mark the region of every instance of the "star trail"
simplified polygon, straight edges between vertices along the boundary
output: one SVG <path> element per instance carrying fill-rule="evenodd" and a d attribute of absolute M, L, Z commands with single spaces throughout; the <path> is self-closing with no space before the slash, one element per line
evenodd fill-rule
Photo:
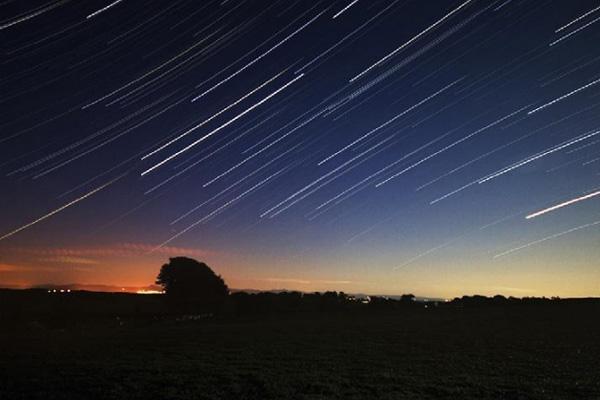
<path fill-rule="evenodd" d="M 343 282 L 342 287 L 316 288 L 375 293 L 401 293 L 407 289 L 428 295 L 446 296 L 477 292 L 495 294 L 496 288 L 510 287 L 536 295 L 600 295 L 600 139 L 600 7 L 597 1 L 402 1 L 260 1 L 256 0 L 145 2 L 135 0 L 95 1 L 8 1 L 1 3 L 0 34 L 3 43 L 0 82 L 0 173 L 0 263 L 15 266 L 0 275 L 0 284 L 17 285 L 72 281 L 129 284 L 150 282 L 167 249 L 195 249 L 237 286 L 267 288 L 275 282 Z M 120 249 L 124 243 L 137 243 L 144 251 L 98 255 L 92 264 L 43 267 L 39 248 L 83 249 L 94 245 Z"/>

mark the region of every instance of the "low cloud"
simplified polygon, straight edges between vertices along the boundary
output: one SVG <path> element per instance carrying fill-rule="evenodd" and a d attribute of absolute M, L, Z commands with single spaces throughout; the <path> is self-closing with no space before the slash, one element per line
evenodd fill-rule
<path fill-rule="evenodd" d="M 512 287 L 496 286 L 498 287 L 493 287 L 494 290 L 509 292 L 522 293 L 531 293 L 535 291 L 533 289 L 519 288 Z"/>
<path fill-rule="evenodd" d="M 0 273 L 5 272 L 12 272 L 20 270 L 18 269 L 20 268 L 14 265 L 1 263 L 0 264 Z"/>
<path fill-rule="evenodd" d="M 15 247 L 6 249 L 8 253 L 36 256 L 49 262 L 60 262 L 60 257 L 67 263 L 74 263 L 87 264 L 96 263 L 91 257 L 116 257 L 121 256 L 144 255 L 152 251 L 156 254 L 170 256 L 181 255 L 199 257 L 205 256 L 214 253 L 206 250 L 191 248 L 167 246 L 157 249 L 155 244 L 141 243 L 131 243 L 127 242 L 112 245 L 89 247 Z"/>
<path fill-rule="evenodd" d="M 257 279 L 257 280 L 271 282 L 293 283 L 306 285 L 313 284 L 326 284 L 337 285 L 342 284 L 340 285 L 355 284 L 359 282 L 347 280 L 309 280 L 290 278 L 282 278 L 270 277 L 268 278 Z"/>
<path fill-rule="evenodd" d="M 80 257 L 62 256 L 57 256 L 55 257 L 42 258 L 38 260 L 39 262 L 48 263 L 68 264 L 85 265 L 94 265 L 99 263 L 99 261 L 94 259 Z"/>
<path fill-rule="evenodd" d="M 58 270 L 58 268 L 45 266 L 46 267 L 24 265 L 20 265 L 0 263 L 0 273 L 12 273 L 35 272 L 33 273 L 42 272 L 54 272 Z"/>
<path fill-rule="evenodd" d="M 311 282 L 312 281 L 298 279 L 288 278 L 264 278 L 262 279 L 256 279 L 258 280 L 270 282 L 295 283 L 298 284 L 310 284 Z"/>

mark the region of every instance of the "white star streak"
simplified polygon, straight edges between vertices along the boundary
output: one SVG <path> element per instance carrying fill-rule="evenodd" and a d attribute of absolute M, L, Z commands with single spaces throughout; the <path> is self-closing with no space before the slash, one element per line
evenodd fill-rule
<path fill-rule="evenodd" d="M 207 182 L 202 187 L 206 187 L 223 177 L 255 157 L 264 152 L 293 133 L 299 129 L 304 126 L 309 122 L 313 120 L 318 116 L 322 114 L 322 112 L 319 112 L 307 120 L 273 141 L 252 154 L 228 169 Z"/>
<path fill-rule="evenodd" d="M 319 162 L 318 165 L 321 165 L 353 146 L 357 143 L 363 140 L 369 136 L 387 126 L 406 114 L 440 94 L 456 84 L 465 78 L 463 77 L 447 85 L 441 89 L 424 99 L 412 106 L 406 109 L 397 115 L 363 135 L 349 144 L 345 146 L 341 149 L 335 152 Z"/>
<path fill-rule="evenodd" d="M 171 222 L 170 225 L 173 225 L 194 212 L 206 204 L 212 201 L 223 194 L 227 192 L 234 187 L 245 181 L 267 167 L 288 153 L 294 150 L 300 146 L 300 144 L 297 144 L 285 152 L 274 158 L 252 172 L 246 175 L 227 187 L 211 197 L 207 200 L 201 203 L 194 207 L 190 210 Z"/>
<path fill-rule="evenodd" d="M 594 85 L 600 82 L 600 78 L 587 84 L 566 94 L 547 103 L 528 112 L 529 116 L 530 115 L 545 108 L 558 102 L 589 87 Z"/>
<path fill-rule="evenodd" d="M 328 177 L 350 164 L 357 159 L 369 152 L 384 144 L 393 137 L 389 137 L 366 150 L 337 167 L 331 171 L 325 174 L 288 197 L 279 203 L 269 209 L 260 215 L 261 218 L 272 212 L 289 201 L 293 199 L 300 194 L 304 192 Z M 271 215 L 270 218 L 274 217 L 297 202 L 295 201 Z M 303 196 L 297 201 L 301 200 L 307 196 Z M 315 191 L 312 191 L 308 194 L 311 194 Z M 328 183 L 332 180 L 325 182 Z M 320 188 L 321 186 L 317 187 Z"/>
<path fill-rule="evenodd" d="M 360 0 L 353 0 L 352 2 L 347 5 L 347 6 L 342 9 L 331 18 L 334 19 L 341 15 L 343 13 L 358 2 Z"/>
<path fill-rule="evenodd" d="M 242 98 L 238 100 L 238 101 L 231 105 L 232 106 L 238 103 L 245 98 L 253 93 L 257 90 L 264 86 L 284 73 L 287 69 L 283 71 L 264 83 L 260 86 Z M 193 102 L 194 102 L 202 96 L 196 96 L 190 101 Z"/>
<path fill-rule="evenodd" d="M 316 211 L 320 209 L 333 201 L 334 201 L 362 185 L 362 187 L 357 190 L 362 190 L 369 184 L 368 181 L 393 167 L 409 157 L 429 147 L 460 129 L 467 125 L 478 117 L 475 117 L 463 124 L 450 130 L 407 154 L 383 168 L 373 173 L 327 201 L 318 206 L 315 210 Z"/>
<path fill-rule="evenodd" d="M 553 46 L 558 43 L 564 40 L 578 32 L 599 21 L 600 17 L 598 17 L 593 20 L 568 34 L 563 36 L 560 38 L 550 43 L 549 46 Z"/>
<path fill-rule="evenodd" d="M 288 123 L 282 127 L 276 130 L 249 147 L 242 151 L 241 154 L 245 154 L 258 147 L 275 135 L 280 132 L 286 129 L 295 123 L 311 111 L 308 111 Z M 315 119 L 321 115 L 321 113 L 317 113 L 308 119 L 304 121 L 293 129 L 296 130 L 301 128 L 311 122 Z"/>
<path fill-rule="evenodd" d="M 123 174 L 108 182 L 85 194 L 62 206 L 40 217 L 35 220 L 12 231 L 7 233 L 0 237 L 0 241 L 8 238 L 19 232 L 45 220 L 69 207 L 89 197 L 105 188 L 114 183 L 126 175 L 127 174 Z"/>
<path fill-rule="evenodd" d="M 331 46 L 295 72 L 296 74 L 303 71 L 311 65 L 322 58 L 328 54 L 333 50 L 351 38 L 357 33 L 367 26 L 373 21 L 397 4 L 399 0 L 395 0 L 385 8 L 365 22 Z"/>
<path fill-rule="evenodd" d="M 598 157 L 583 163 L 582 166 L 585 166 L 596 162 L 600 160 L 600 157 Z"/>
<path fill-rule="evenodd" d="M 531 219 L 545 214 L 572 204 L 592 198 L 596 196 L 600 195 L 600 191 L 598 191 L 579 197 L 575 198 L 553 206 L 547 208 L 533 213 L 526 216 L 526 219 Z"/>
<path fill-rule="evenodd" d="M 180 53 L 140 76 L 103 96 L 81 107 L 82 110 L 89 108 L 100 102 L 101 102 L 131 86 L 158 71 L 167 65 L 176 60 L 204 42 L 212 37 L 217 32 L 215 32 L 198 41 L 196 43 Z M 122 98 L 129 96 L 132 93 L 141 89 L 158 78 L 163 76 L 177 68 L 182 64 L 190 60 L 189 58 L 183 62 L 172 67 L 133 91 L 121 97 Z"/>
<path fill-rule="evenodd" d="M 578 146 L 578 147 L 567 152 L 567 154 L 571 154 L 576 152 L 594 145 L 600 143 L 600 140 L 596 140 L 581 146 Z"/>
<path fill-rule="evenodd" d="M 578 226 L 562 232 L 548 236 L 544 238 L 537 240 L 515 248 L 506 251 L 498 254 L 492 258 L 497 258 L 505 256 L 524 249 L 544 242 L 550 240 L 557 238 L 570 233 L 598 225 L 600 224 L 600 220 L 594 222 Z"/>
<path fill-rule="evenodd" d="M 436 199 L 432 200 L 429 204 L 432 205 L 449 197 L 453 195 L 458 193 L 463 190 L 480 182 L 476 180 L 464 185 L 463 186 L 448 193 Z"/>
<path fill-rule="evenodd" d="M 327 10 L 324 10 L 299 28 L 283 39 L 275 45 L 260 55 L 249 62 L 241 68 L 227 77 L 223 79 L 199 95 L 191 100 L 194 101 L 202 97 L 211 92 L 217 88 L 242 72 L 257 62 L 282 45 L 308 26 L 324 13 Z"/>
<path fill-rule="evenodd" d="M 264 103 L 291 85 L 304 76 L 304 74 L 301 74 L 296 77 L 281 87 L 233 118 L 215 129 L 199 139 L 193 142 L 187 146 L 144 171 L 140 174 L 143 176 L 154 170 L 198 144 L 222 129 L 226 127 Z"/>
<path fill-rule="evenodd" d="M 476 135 L 490 128 L 515 115 L 523 110 L 529 106 L 525 106 L 489 124 L 454 142 L 435 152 L 415 163 L 409 166 L 397 173 L 391 176 L 375 185 L 377 187 L 379 187 L 393 179 L 416 167 L 426 161 L 452 148 Z"/>
<path fill-rule="evenodd" d="M 279 175 L 290 167 L 285 167 L 264 179 L 234 198 L 205 216 L 182 230 L 151 250 L 153 252 L 163 247 L 167 244 L 189 231 L 199 224 L 205 221 L 216 214 L 253 191 L 265 184 L 270 180 Z"/>
<path fill-rule="evenodd" d="M 295 204 L 309 196 L 324 186 L 358 166 L 379 152 L 375 153 L 344 171 L 334 176 L 300 197 L 296 199 L 277 211 L 275 211 L 276 209 L 312 187 L 324 179 L 330 176 L 344 167 L 393 138 L 393 136 L 390 136 L 368 149 L 359 154 L 333 170 L 322 176 L 287 198 L 273 207 L 272 207 L 260 215 L 261 218 L 270 213 L 274 212 L 268 217 L 272 219 Z M 389 147 L 389 146 L 389 145 L 383 148 Z"/>
<path fill-rule="evenodd" d="M 90 19 L 114 6 L 123 1 L 124 0 L 117 0 L 100 9 L 86 16 L 86 19 Z"/>
<path fill-rule="evenodd" d="M 555 29 L 555 33 L 557 33 L 561 31 L 591 14 L 598 10 L 600 10 L 600 6 L 589 11 L 575 19 L 565 25 L 564 25 L 556 30 Z"/>
<path fill-rule="evenodd" d="M 172 175 L 158 184 L 147 190 L 144 194 L 146 195 L 158 189 L 189 170 L 193 168 L 200 163 L 211 157 L 215 154 L 231 144 L 245 136 L 249 132 L 260 126 L 260 125 L 271 117 L 270 117 L 262 121 L 261 122 L 246 130 L 218 148 L 200 158 L 178 172 Z M 198 155 L 193 156 L 182 162 L 174 167 L 174 169 L 178 169 L 192 160 L 198 156 Z"/>
<path fill-rule="evenodd" d="M 419 191 L 458 171 L 459 171 L 478 161 L 498 152 L 518 142 L 522 141 L 541 131 L 535 130 L 525 135 L 513 140 L 475 158 L 468 161 L 453 169 L 422 185 L 417 188 L 416 191 Z M 517 121 L 522 120 L 518 119 Z"/>
<path fill-rule="evenodd" d="M 498 11 L 499 10 L 512 1 L 513 0 L 507 0 L 500 5 L 494 9 L 494 11 Z"/>
<path fill-rule="evenodd" d="M 145 155 L 141 158 L 143 160 L 153 155 L 189 134 L 212 120 L 244 100 L 262 88 L 267 85 L 280 76 L 286 71 L 284 70 L 271 78 L 264 82 L 260 85 L 237 100 L 213 115 L 207 119 L 196 125 L 149 153 Z"/>
<path fill-rule="evenodd" d="M 55 8 L 70 1 L 71 0 L 63 0 L 39 9 L 24 16 L 19 17 L 11 21 L 4 23 L 0 24 L 0 30 L 3 30 L 9 27 L 28 20 Z"/>
<path fill-rule="evenodd" d="M 408 260 L 402 264 L 397 266 L 392 269 L 397 270 L 409 265 L 432 253 L 433 253 L 450 245 L 466 235 L 461 235 L 457 237 L 440 245 L 434 247 Z"/>
<path fill-rule="evenodd" d="M 25 172 L 37 166 L 71 150 L 75 149 L 97 137 L 103 135 L 113 129 L 134 118 L 173 95 L 175 93 L 171 93 L 158 99 L 158 100 L 145 106 L 123 118 L 97 131 L 90 135 L 56 151 L 27 165 L 9 173 L 11 175 L 18 172 Z M 174 103 L 167 108 L 171 108 L 178 103 Z M 161 113 L 165 111 L 165 108 Z M 159 114 L 155 114 L 156 117 Z"/>
<path fill-rule="evenodd" d="M 510 166 L 504 168 L 490 175 L 479 180 L 479 183 L 483 183 L 500 176 L 520 167 L 536 160 L 540 158 L 558 151 L 563 149 L 574 144 L 582 141 L 599 134 L 600 130 L 596 131 L 569 141 L 563 143 L 548 150 L 542 152 L 538 154 L 527 158 Z"/>
<path fill-rule="evenodd" d="M 350 82 L 353 82 L 361 77 L 400 51 L 404 48 L 412 43 L 443 22 L 461 9 L 473 1 L 471 0 L 467 0 L 458 7 L 424 30 L 384 57 L 351 79 L 350 78 Z"/>
<path fill-rule="evenodd" d="M 125 135 L 159 116 L 179 104 L 183 100 L 181 100 L 168 106 L 152 115 L 108 139 L 101 142 L 76 155 L 71 157 L 66 160 L 55 165 L 35 175 L 32 179 L 37 179 L 48 174 L 85 156 L 111 143 Z"/>

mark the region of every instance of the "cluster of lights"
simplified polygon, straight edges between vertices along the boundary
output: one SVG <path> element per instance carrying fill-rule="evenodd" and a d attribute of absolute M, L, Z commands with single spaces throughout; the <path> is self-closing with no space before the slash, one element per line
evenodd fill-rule
<path fill-rule="evenodd" d="M 51 293 L 69 293 L 72 291 L 69 289 L 53 289 L 46 292 Z"/>

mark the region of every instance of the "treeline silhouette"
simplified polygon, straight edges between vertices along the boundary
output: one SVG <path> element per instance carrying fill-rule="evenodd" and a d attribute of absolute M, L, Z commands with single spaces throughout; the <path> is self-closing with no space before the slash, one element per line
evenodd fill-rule
<path fill-rule="evenodd" d="M 230 295 L 226 310 L 241 314 L 252 314 L 307 311 L 314 311 L 327 312 L 334 311 L 339 312 L 357 310 L 361 310 L 366 312 L 388 310 L 427 309 L 497 307 L 510 307 L 547 305 L 551 306 L 573 304 L 593 304 L 600 305 L 600 299 L 595 298 L 567 299 L 539 297 L 527 297 L 523 298 L 507 297 L 500 295 L 489 297 L 479 295 L 465 296 L 448 301 L 432 300 L 417 300 L 415 296 L 411 294 L 390 297 L 386 296 L 372 296 L 358 297 L 341 292 L 329 291 L 325 292 L 305 293 L 291 291 L 289 292 L 261 292 L 257 293 L 237 292 Z"/>
<path fill-rule="evenodd" d="M 263 292 L 255 293 L 237 292 L 230 295 L 229 310 L 239 314 L 266 313 L 310 311 L 345 311 L 363 309 L 387 309 L 411 307 L 419 307 L 423 305 L 415 301 L 414 295 L 405 295 L 399 300 L 377 296 L 369 297 L 354 297 L 343 292 L 329 291 L 325 292 L 303 293 L 296 291 L 288 292 Z"/>
<path fill-rule="evenodd" d="M 79 291 L 62 292 L 54 290 L 38 289 L 20 290 L 0 289 L 0 320 L 28 320 L 39 318 L 62 320 L 73 320 L 103 317 L 119 318 L 128 317 L 194 316 L 194 318 L 293 314 L 297 313 L 398 312 L 412 310 L 555 305 L 593 305 L 598 308 L 600 299 L 568 299 L 527 297 L 523 298 L 507 297 L 500 295 L 489 297 L 479 295 L 465 296 L 448 301 L 437 301 L 417 300 L 413 294 L 389 297 L 385 296 L 362 296 L 333 291 L 309 293 L 294 291 L 248 293 L 243 291 L 230 291 L 223 279 L 204 263 L 185 257 L 174 257 L 161 267 L 155 283 L 162 286 L 165 294 L 144 294 L 110 293 Z"/>
<path fill-rule="evenodd" d="M 490 297 L 482 296 L 465 296 L 448 301 L 427 301 L 417 300 L 411 295 L 405 295 L 399 298 L 380 296 L 357 297 L 340 292 L 330 291 L 322 293 L 303 293 L 294 291 L 249 293 L 245 292 L 234 292 L 228 295 L 218 308 L 208 310 L 204 307 L 186 307 L 182 309 L 171 307 L 165 295 L 155 294 L 103 293 L 99 292 L 75 291 L 68 293 L 49 293 L 44 289 L 17 290 L 13 289 L 0 289 L 0 320 L 29 320 L 37 318 L 61 320 L 76 320 L 90 318 L 115 317 L 160 317 L 184 315 L 195 315 L 203 317 L 230 317 L 272 315 L 288 315 L 300 313 L 363 313 L 394 312 L 401 313 L 410 310 L 419 310 L 500 307 L 506 307 L 592 305 L 596 308 L 600 308 L 600 299 L 595 298 L 581 299 L 540 298 L 534 297 L 519 298 L 499 296 Z"/>

